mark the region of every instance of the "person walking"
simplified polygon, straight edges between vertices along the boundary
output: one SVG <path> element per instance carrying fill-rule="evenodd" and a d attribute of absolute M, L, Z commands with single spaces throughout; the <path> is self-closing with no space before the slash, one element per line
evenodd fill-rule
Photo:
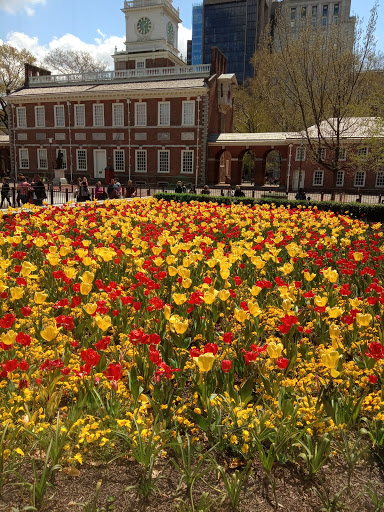
<path fill-rule="evenodd" d="M 8 202 L 9 206 L 11 206 L 11 199 L 10 201 L 11 196 L 11 192 L 7 177 L 3 177 L 2 180 L 1 198 L 1 202 L 0 209 L 4 208 L 3 207 L 3 204 L 5 200 Z"/>
<path fill-rule="evenodd" d="M 34 177 L 31 185 L 34 193 L 34 197 L 33 199 L 34 203 L 38 206 L 42 206 L 43 204 L 43 200 L 47 198 L 47 197 L 44 184 L 41 180 L 40 176 L 39 175 L 35 175 Z"/>

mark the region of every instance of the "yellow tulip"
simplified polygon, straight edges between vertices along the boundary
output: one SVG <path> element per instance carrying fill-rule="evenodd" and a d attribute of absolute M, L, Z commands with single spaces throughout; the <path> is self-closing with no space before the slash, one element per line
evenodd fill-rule
<path fill-rule="evenodd" d="M 162 251 L 162 247 L 159 247 L 157 246 L 152 248 L 152 251 L 155 256 L 159 256 L 159 255 Z"/>
<path fill-rule="evenodd" d="M 230 274 L 230 271 L 228 270 L 221 270 L 220 273 L 220 275 L 223 280 L 227 280 Z"/>
<path fill-rule="evenodd" d="M 281 271 L 286 275 L 290 274 L 294 269 L 293 265 L 290 263 L 286 263 L 281 267 L 279 267 L 280 272 Z"/>
<path fill-rule="evenodd" d="M 34 240 L 34 244 L 39 248 L 43 247 L 47 243 L 45 238 L 41 237 L 39 237 Z"/>
<path fill-rule="evenodd" d="M 72 250 L 72 248 L 67 246 L 64 246 L 60 247 L 60 256 L 64 257 L 68 255 Z"/>
<path fill-rule="evenodd" d="M 84 310 L 90 315 L 92 315 L 96 312 L 98 305 L 94 303 L 89 303 L 84 306 Z"/>
<path fill-rule="evenodd" d="M 214 301 L 216 297 L 214 293 L 208 292 L 207 291 L 204 295 L 203 300 L 206 304 L 211 305 Z"/>
<path fill-rule="evenodd" d="M 112 260 L 116 253 L 111 249 L 103 247 L 99 247 L 101 248 L 96 248 L 94 251 L 96 255 L 100 257 L 104 262 L 108 262 Z M 87 251 L 85 255 L 84 253 L 84 257 L 87 253 Z"/>
<path fill-rule="evenodd" d="M 354 252 L 353 255 L 354 260 L 357 262 L 359 262 L 363 260 L 364 256 L 364 254 L 359 252 Z"/>
<path fill-rule="evenodd" d="M 257 302 L 248 301 L 247 303 L 250 314 L 255 317 L 259 316 L 262 312 Z"/>
<path fill-rule="evenodd" d="M 92 258 L 91 258 L 87 256 L 82 259 L 82 263 L 86 266 L 90 266 L 92 262 Z"/>
<path fill-rule="evenodd" d="M 56 337 L 59 332 L 59 330 L 56 326 L 48 325 L 45 329 L 40 332 L 41 335 L 43 339 L 49 342 L 56 338 Z"/>
<path fill-rule="evenodd" d="M 254 284 L 251 290 L 250 288 L 251 293 L 253 296 L 257 296 L 259 294 L 262 289 L 262 288 L 259 287 L 255 285 Z"/>
<path fill-rule="evenodd" d="M 188 279 L 190 276 L 190 270 L 185 268 L 180 268 L 180 266 L 178 272 L 180 276 L 184 279 Z"/>
<path fill-rule="evenodd" d="M 81 282 L 80 289 L 80 293 L 83 295 L 87 295 L 91 292 L 92 288 L 92 284 L 82 283 Z"/>
<path fill-rule="evenodd" d="M 17 333 L 12 330 L 11 330 L 6 333 L 3 333 L 1 336 L 1 342 L 8 346 L 13 345 L 15 342 L 17 335 Z"/>
<path fill-rule="evenodd" d="M 210 371 L 216 358 L 213 354 L 208 352 L 209 353 L 202 354 L 198 357 L 193 358 L 196 364 L 198 365 L 200 372 L 204 373 Z"/>
<path fill-rule="evenodd" d="M 170 255 L 166 257 L 166 261 L 168 265 L 172 265 L 176 260 L 175 256 L 171 255 Z"/>
<path fill-rule="evenodd" d="M 60 256 L 58 254 L 54 253 L 48 253 L 46 256 L 47 259 L 52 266 L 54 266 L 58 265 L 61 260 Z"/>
<path fill-rule="evenodd" d="M 176 320 L 173 325 L 175 330 L 177 334 L 183 334 L 187 331 L 188 327 L 188 319 L 184 321 L 184 322 L 180 320 Z"/>
<path fill-rule="evenodd" d="M 8 290 L 8 286 L 6 286 L 1 280 L 0 282 L 0 293 L 3 293 L 7 288 Z"/>
<path fill-rule="evenodd" d="M 372 320 L 372 316 L 369 314 L 367 314 L 357 313 L 356 318 L 357 324 L 362 327 L 366 327 L 369 326 Z"/>
<path fill-rule="evenodd" d="M 69 279 L 73 279 L 76 275 L 77 274 L 76 270 L 72 267 L 66 267 L 62 270 L 64 270 L 65 276 Z"/>
<path fill-rule="evenodd" d="M 43 304 L 46 300 L 48 296 L 48 294 L 41 292 L 35 292 L 34 299 L 35 304 L 39 305 Z"/>
<path fill-rule="evenodd" d="M 225 301 L 230 297 L 230 292 L 227 290 L 221 290 L 218 294 L 220 300 Z"/>
<path fill-rule="evenodd" d="M 314 299 L 315 305 L 318 307 L 325 307 L 325 304 L 326 306 L 328 300 L 326 296 L 315 296 Z"/>
<path fill-rule="evenodd" d="M 178 305 L 181 305 L 185 303 L 187 299 L 186 296 L 186 294 L 181 294 L 175 293 L 174 295 L 173 293 L 173 298 L 174 302 Z"/>
<path fill-rule="evenodd" d="M 275 359 L 280 358 L 282 354 L 284 348 L 282 343 L 273 341 L 267 344 L 267 352 L 270 357 L 270 358 Z"/>
<path fill-rule="evenodd" d="M 97 327 L 104 331 L 108 330 L 112 323 L 110 316 L 105 316 L 103 317 L 99 315 L 97 315 L 95 319 Z"/>
<path fill-rule="evenodd" d="M 163 264 L 164 260 L 160 257 L 156 257 L 154 260 L 155 265 L 158 267 L 159 267 Z"/>
<path fill-rule="evenodd" d="M 332 377 L 336 377 L 340 374 L 339 373 L 335 368 L 337 367 L 340 357 L 340 355 L 336 350 L 332 349 L 327 349 L 329 350 L 324 350 L 321 355 L 321 359 L 323 363 L 327 368 L 330 372 Z"/>
<path fill-rule="evenodd" d="M 244 322 L 247 316 L 247 312 L 242 309 L 238 309 L 236 308 L 234 312 L 235 319 L 239 322 L 242 323 Z"/>
<path fill-rule="evenodd" d="M 307 281 L 311 282 L 316 276 L 316 274 L 307 272 L 304 272 L 304 277 L 306 280 Z"/>
<path fill-rule="evenodd" d="M 332 307 L 334 308 L 327 307 L 327 309 L 326 310 L 329 315 L 330 318 L 337 318 L 342 315 L 343 311 L 344 310 L 338 307 Z"/>
<path fill-rule="evenodd" d="M 251 261 L 254 266 L 258 269 L 260 270 L 264 268 L 265 264 L 265 260 L 264 262 L 260 257 L 261 256 L 253 256 L 252 258 L 251 256 Z M 268 253 L 268 260 L 270 256 Z"/>
<path fill-rule="evenodd" d="M 192 280 L 188 278 L 183 278 L 182 283 L 183 288 L 188 289 L 192 284 Z"/>
<path fill-rule="evenodd" d="M 11 299 L 12 300 L 17 300 L 23 297 L 24 293 L 24 289 L 21 287 L 15 287 L 10 289 Z"/>
<path fill-rule="evenodd" d="M 353 299 L 349 299 L 349 302 L 352 308 L 356 309 L 359 308 L 361 302 L 357 297 Z"/>
<path fill-rule="evenodd" d="M 22 263 L 22 267 L 21 272 L 22 277 L 26 277 L 30 275 L 31 273 L 37 269 L 37 267 L 31 263 L 27 261 L 25 261 Z"/>
<path fill-rule="evenodd" d="M 332 270 L 331 267 L 326 268 L 328 269 L 323 270 L 323 275 L 330 283 L 334 283 L 336 282 L 338 278 L 338 274 L 336 270 Z"/>
<path fill-rule="evenodd" d="M 337 339 L 340 337 L 341 333 L 340 327 L 339 326 L 335 324 L 331 324 L 329 328 L 329 332 L 331 339 Z"/>
<path fill-rule="evenodd" d="M 87 271 L 81 276 L 81 280 L 82 280 L 84 284 L 91 284 L 93 281 L 95 276 L 94 273 Z"/>
<path fill-rule="evenodd" d="M 166 304 L 163 309 L 164 315 L 167 320 L 169 320 L 171 315 L 171 306 L 167 304 Z"/>
<path fill-rule="evenodd" d="M 168 272 L 171 277 L 175 276 L 177 273 L 177 269 L 175 267 L 171 266 L 168 267 Z"/>

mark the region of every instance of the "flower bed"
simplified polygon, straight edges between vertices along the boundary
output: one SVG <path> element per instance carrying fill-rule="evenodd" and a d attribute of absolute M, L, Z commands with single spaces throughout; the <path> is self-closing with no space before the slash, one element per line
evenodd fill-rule
<path fill-rule="evenodd" d="M 152 199 L 126 203 L 42 209 L 1 219 L 0 258 L 0 420 L 3 430 L 1 463 L 9 465 L 36 459 L 36 442 L 45 455 L 49 481 L 59 464 L 71 470 L 97 458 L 112 459 L 128 451 L 142 465 L 142 486 L 151 468 L 143 463 L 146 446 L 156 458 L 176 451 L 175 442 L 180 447 L 203 445 L 226 457 L 243 461 L 259 460 L 274 491 L 273 463 L 290 461 L 314 477 L 346 435 L 357 434 L 371 444 L 377 456 L 384 462 L 384 406 L 382 393 L 384 358 L 384 244 L 382 227 L 322 211 L 258 205 L 165 202 Z M 0 485 L 7 481 L 0 463 Z"/>

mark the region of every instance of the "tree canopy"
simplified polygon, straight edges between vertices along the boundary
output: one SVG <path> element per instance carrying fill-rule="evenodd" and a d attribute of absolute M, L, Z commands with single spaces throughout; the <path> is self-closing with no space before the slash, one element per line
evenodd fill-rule
<path fill-rule="evenodd" d="M 45 57 L 43 62 L 44 66 L 51 70 L 56 71 L 62 74 L 93 72 L 104 71 L 107 67 L 107 63 L 96 59 L 89 52 L 80 50 L 66 50 L 58 48 L 57 49 L 51 50 Z"/>

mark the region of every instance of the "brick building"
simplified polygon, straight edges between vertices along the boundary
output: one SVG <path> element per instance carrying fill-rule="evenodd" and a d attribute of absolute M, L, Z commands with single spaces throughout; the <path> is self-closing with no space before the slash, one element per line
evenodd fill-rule
<path fill-rule="evenodd" d="M 105 179 L 106 169 L 114 169 L 115 174 L 124 184 L 129 178 L 137 183 L 150 184 L 173 183 L 178 179 L 195 184 L 206 183 L 207 143 L 210 133 L 232 132 L 233 110 L 233 87 L 237 84 L 235 75 L 226 73 L 227 58 L 216 48 L 212 48 L 212 61 L 210 65 L 186 66 L 177 49 L 177 37 L 179 13 L 172 5 L 172 0 L 135 0 L 123 2 L 126 25 L 126 49 L 113 54 L 115 71 L 95 73 L 77 73 L 69 75 L 52 75 L 49 71 L 26 65 L 26 86 L 6 97 L 10 107 L 10 149 L 13 175 L 20 172 L 30 177 L 37 172 L 48 179 L 64 174 L 68 181 L 75 181 L 80 176 L 86 176 L 92 181 Z M 62 157 L 61 162 L 56 161 L 60 150 Z"/>

